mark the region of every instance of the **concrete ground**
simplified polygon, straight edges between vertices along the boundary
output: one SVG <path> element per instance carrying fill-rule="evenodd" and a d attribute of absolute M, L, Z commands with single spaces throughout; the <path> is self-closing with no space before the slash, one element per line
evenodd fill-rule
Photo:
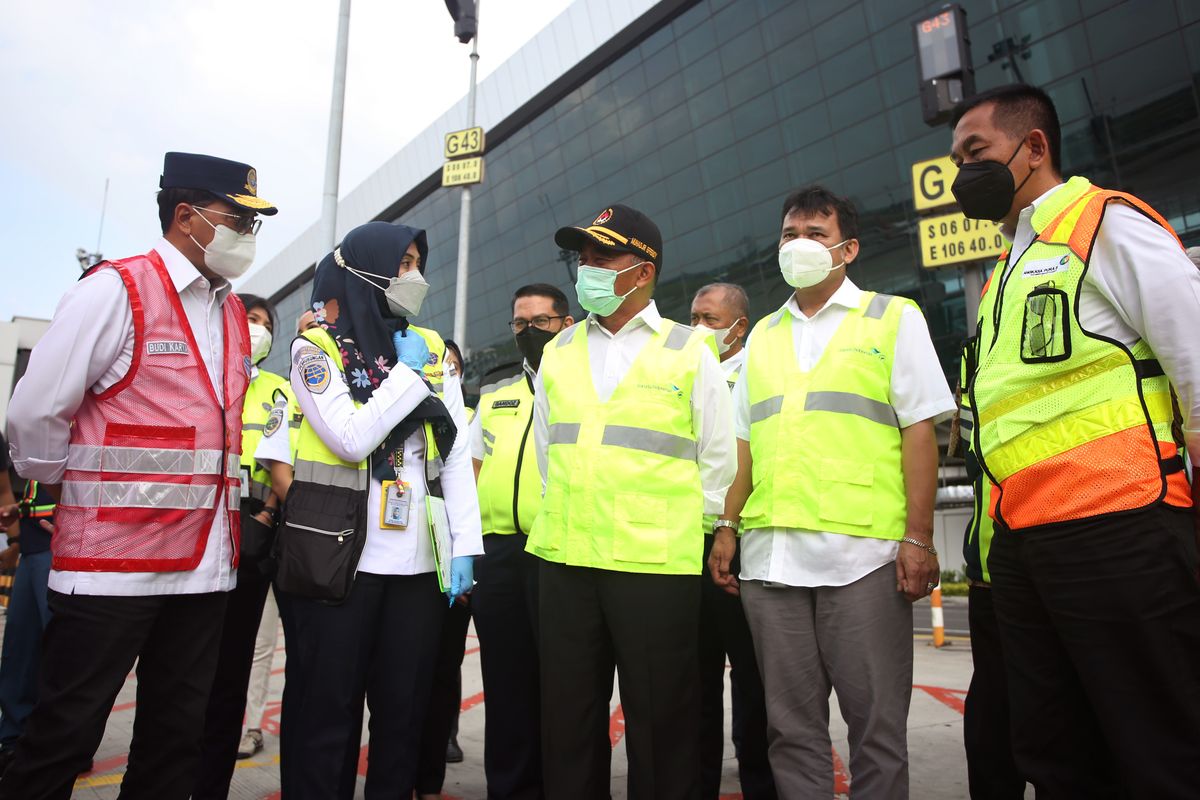
<path fill-rule="evenodd" d="M 972 672 L 969 642 L 961 634 L 966 634 L 965 598 L 946 598 L 948 645 L 938 650 L 932 647 L 929 635 L 914 633 L 914 686 L 909 722 L 909 744 L 911 764 L 911 797 L 926 800 L 959 800 L 968 796 L 962 737 L 963 700 Z M 448 766 L 445 793 L 449 798 L 486 798 L 482 764 L 484 711 L 478 645 L 472 631 L 463 668 L 463 701 L 459 741 L 465 753 L 464 763 Z M 128 751 L 135 704 L 136 679 L 131 676 L 117 700 L 92 772 L 79 778 L 73 797 L 100 800 L 116 799 Z M 237 762 L 230 797 L 240 800 L 265 800 L 279 797 L 277 732 L 284 655 L 281 638 L 271 680 L 265 750 L 252 759 Z M 625 798 L 626 755 L 623 740 L 623 719 L 615 690 L 611 730 L 613 740 L 612 797 Z M 831 728 L 834 747 L 833 766 L 838 797 L 845 796 L 849 785 L 846 727 L 833 705 Z M 727 738 L 722 789 L 724 797 L 740 797 L 732 747 Z M 915 608 L 914 630 L 927 629 L 930 621 L 927 600 Z M 359 774 L 366 774 L 364 757 Z"/>

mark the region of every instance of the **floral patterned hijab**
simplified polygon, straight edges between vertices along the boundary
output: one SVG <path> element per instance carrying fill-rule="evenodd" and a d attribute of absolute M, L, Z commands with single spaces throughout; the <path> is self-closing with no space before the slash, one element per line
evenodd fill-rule
<path fill-rule="evenodd" d="M 346 235 L 337 250 L 344 263 L 377 279 L 375 288 L 365 279 L 337 265 L 334 253 L 327 254 L 316 267 L 311 304 L 318 323 L 329 332 L 337 344 L 352 395 L 361 403 L 365 403 L 396 363 L 393 333 L 407 326 L 407 320 L 390 316 L 383 290 L 397 273 L 400 262 L 409 245 L 415 241 L 421 258 L 420 270 L 424 273 L 428 251 L 425 231 L 398 224 L 371 222 L 355 228 Z"/>

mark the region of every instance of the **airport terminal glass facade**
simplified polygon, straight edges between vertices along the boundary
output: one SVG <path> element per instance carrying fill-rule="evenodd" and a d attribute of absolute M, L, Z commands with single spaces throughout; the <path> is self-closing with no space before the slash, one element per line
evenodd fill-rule
<path fill-rule="evenodd" d="M 782 199 L 795 187 L 817 182 L 851 198 L 860 209 L 862 251 L 849 275 L 860 287 L 913 297 L 923 309 L 948 376 L 957 376 L 957 351 L 966 329 L 961 268 L 924 269 L 920 266 L 910 164 L 948 153 L 951 131 L 922 122 L 912 24 L 941 5 L 907 0 L 702 0 L 686 7 L 534 112 L 504 140 L 489 138 L 486 181 L 474 190 L 470 262 L 468 378 L 477 382 L 489 369 L 518 360 L 507 323 L 513 289 L 528 282 L 551 282 L 573 299 L 574 259 L 552 243 L 557 226 L 588 223 L 609 204 L 622 201 L 651 215 L 663 232 L 665 264 L 656 297 L 663 315 L 686 322 L 693 291 L 714 279 L 741 283 L 750 295 L 754 319 L 781 305 L 789 294 L 775 263 Z M 1189 244 L 1200 237 L 1200 102 L 1200 4 L 1189 0 L 964 0 L 978 90 L 1021 79 L 1047 89 L 1057 104 L 1063 124 L 1065 173 L 1136 193 L 1161 210 Z M 426 229 L 431 247 L 426 276 L 432 287 L 418 322 L 448 335 L 452 328 L 460 190 L 437 188 L 394 218 Z M 308 302 L 309 280 L 279 301 L 282 320 L 294 319 Z M 287 359 L 281 347 L 271 361 Z"/>

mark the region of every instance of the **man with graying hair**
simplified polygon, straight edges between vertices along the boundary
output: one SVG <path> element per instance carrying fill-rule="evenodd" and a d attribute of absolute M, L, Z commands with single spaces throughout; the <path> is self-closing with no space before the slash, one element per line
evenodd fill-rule
<path fill-rule="evenodd" d="M 773 800 L 777 795 L 767 754 L 765 698 L 749 628 L 739 598 L 726 593 L 706 577 L 702 582 L 699 628 L 701 729 L 700 734 L 700 779 L 702 800 L 716 800 L 720 795 L 724 734 L 724 671 L 728 656 L 732 691 L 732 734 L 742 795 L 747 800 Z M 730 283 L 711 283 L 698 290 L 691 304 L 691 322 L 694 327 L 714 332 L 721 368 L 732 392 L 744 366 L 747 353 L 742 344 L 748 330 L 749 299 L 743 287 Z M 704 564 L 712 549 L 715 514 L 705 515 L 703 526 L 705 537 Z M 737 570 L 738 556 L 732 557 Z"/>

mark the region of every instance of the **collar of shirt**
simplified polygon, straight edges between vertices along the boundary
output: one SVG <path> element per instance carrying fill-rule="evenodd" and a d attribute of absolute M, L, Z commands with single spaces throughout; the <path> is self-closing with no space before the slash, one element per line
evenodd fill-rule
<path fill-rule="evenodd" d="M 657 310 L 655 301 L 651 300 L 647 306 L 625 324 L 620 330 L 615 333 L 610 332 L 600 323 L 599 319 L 595 313 L 589 313 L 587 320 L 588 326 L 596 328 L 612 338 L 619 334 L 626 333 L 641 324 L 647 325 L 655 334 L 662 328 L 663 318 Z"/>
<path fill-rule="evenodd" d="M 838 288 L 820 309 L 810 317 L 805 317 L 800 308 L 794 292 L 790 296 L 784 307 L 798 320 L 807 322 L 819 316 L 832 306 L 836 305 L 849 309 L 858 307 L 861 301 L 862 291 L 847 276 Z"/>
<path fill-rule="evenodd" d="M 222 278 L 210 283 L 180 251 L 164 237 L 153 248 L 161 257 L 175 289 L 180 294 L 193 285 L 198 284 L 202 291 L 215 294 L 217 303 L 222 303 L 231 291 L 231 284 Z"/>
<path fill-rule="evenodd" d="M 745 346 L 735 354 L 720 362 L 723 373 L 727 378 L 745 364 L 747 353 Z"/>
<path fill-rule="evenodd" d="M 1032 241 L 1033 236 L 1031 220 L 1038 206 L 1065 184 L 1059 183 L 1034 200 L 1020 212 L 1015 231 L 1011 231 L 1000 225 L 1001 234 L 1015 245 L 1018 241 L 1026 239 Z"/>

